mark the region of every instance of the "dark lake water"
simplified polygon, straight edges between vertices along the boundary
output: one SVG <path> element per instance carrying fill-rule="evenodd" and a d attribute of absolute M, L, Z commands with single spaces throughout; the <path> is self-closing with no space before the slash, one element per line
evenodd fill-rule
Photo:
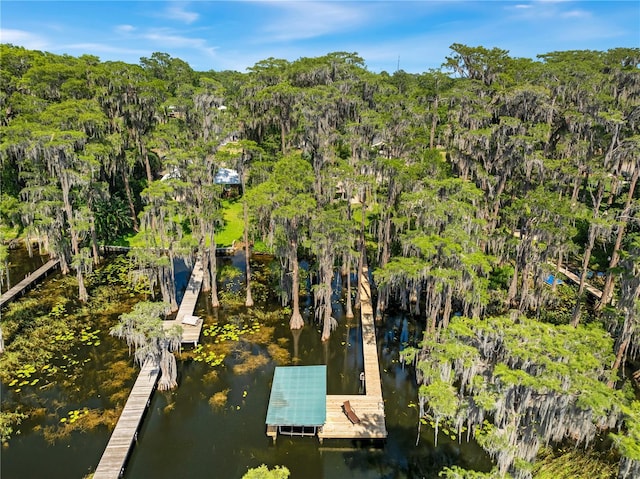
<path fill-rule="evenodd" d="M 37 248 L 34 249 L 33 256 L 29 257 L 27 250 L 24 248 L 16 248 L 9 251 L 9 265 L 8 269 L 3 276 L 0 286 L 1 294 L 7 291 L 12 287 L 23 279 L 30 273 L 36 270 L 41 266 L 45 264 L 49 259 L 49 255 L 42 255 L 38 254 Z"/>
<path fill-rule="evenodd" d="M 399 314 L 389 314 L 376 325 L 388 439 L 383 443 L 365 443 L 347 440 L 326 440 L 321 445 L 317 438 L 292 438 L 279 436 L 275 446 L 265 433 L 265 419 L 274 368 L 279 364 L 271 359 L 247 374 L 233 373 L 233 366 L 240 363 L 244 354 L 269 356 L 268 346 L 242 340 L 221 366 L 212 367 L 203 362 L 178 360 L 179 386 L 174 392 L 155 392 L 125 473 L 125 478 L 219 478 L 240 479 L 249 467 L 282 465 L 290 469 L 292 478 L 435 478 L 443 466 L 454 465 L 487 471 L 492 463 L 476 443 L 459 443 L 442 434 L 434 448 L 433 429 L 423 425 L 420 440 L 416 446 L 418 417 L 416 384 L 413 373 L 398 362 L 400 338 L 412 341 L 421 336 L 422 325 Z M 55 479 L 81 478 L 94 470 L 108 441 L 110 432 L 106 426 L 72 434 L 53 443 L 45 441 L 43 429 L 52 420 L 36 418 L 25 423 L 2 451 L 0 466 L 2 479 L 50 478 Z M 341 303 L 335 302 L 333 311 L 340 325 L 326 344 L 320 341 L 320 327 L 312 322 L 309 302 L 305 311 L 307 325 L 297 334 L 292 333 L 284 319 L 274 324 L 273 339 L 291 358 L 286 364 L 312 365 L 326 364 L 328 394 L 357 394 L 360 387 L 359 375 L 363 368 L 359 319 L 344 319 Z M 29 393 L 45 396 L 38 399 L 50 409 L 58 407 L 62 415 L 72 408 L 101 408 L 109 401 L 98 396 L 100 376 L 91 372 L 105 363 L 127 358 L 126 348 L 103 332 L 100 348 L 86 348 L 78 353 L 92 358 L 76 387 L 67 385 Z M 195 313 L 205 318 L 205 326 L 238 322 L 237 314 L 223 307 L 217 313 L 208 308 L 205 295 L 201 294 Z M 0 383 L 2 397 L 10 404 L 21 403 L 21 396 Z M 218 408 L 210 404 L 210 397 L 227 390 L 227 402 Z M 211 371 L 215 369 L 218 377 L 212 379 Z M 131 388 L 132 377 L 123 388 Z M 237 263 L 239 258 L 222 260 Z M 209 337 L 203 337 L 203 342 L 214 341 Z M 34 399 L 23 393 L 25 401 Z M 39 292 L 47 287 L 47 279 Z"/>

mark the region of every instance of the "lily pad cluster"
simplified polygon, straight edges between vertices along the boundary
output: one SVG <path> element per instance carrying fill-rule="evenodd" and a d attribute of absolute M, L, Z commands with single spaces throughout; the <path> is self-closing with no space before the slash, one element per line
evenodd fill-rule
<path fill-rule="evenodd" d="M 8 383 L 8 387 L 16 387 L 15 392 L 20 392 L 23 386 L 31 385 L 32 386 L 38 383 L 40 379 L 39 378 L 31 379 L 32 375 L 36 372 L 36 368 L 33 364 L 28 364 L 23 366 L 17 370 L 14 379 Z"/>
<path fill-rule="evenodd" d="M 101 329 L 93 330 L 89 327 L 84 327 L 80 332 L 80 341 L 84 344 L 91 346 L 97 346 L 101 343 L 99 335 Z"/>
<path fill-rule="evenodd" d="M 205 345 L 199 344 L 193 351 L 193 361 L 206 362 L 209 366 L 214 367 L 221 365 L 226 357 L 226 352 L 212 349 L 212 345 L 219 345 L 237 342 L 245 335 L 252 335 L 261 330 L 260 323 L 255 320 L 246 323 L 244 322 L 240 324 L 236 323 L 215 324 L 205 326 L 202 332 L 203 336 L 213 338 L 213 344 Z"/>
<path fill-rule="evenodd" d="M 223 325 L 216 324 L 203 327 L 202 335 L 214 338 L 214 343 L 218 344 L 225 341 L 238 341 L 240 337 L 246 334 L 253 334 L 260 330 L 260 324 L 256 321 L 252 321 L 251 324 L 244 324 L 240 325 L 233 323 L 227 323 Z"/>
<path fill-rule="evenodd" d="M 60 423 L 65 423 L 72 424 L 74 423 L 83 417 L 89 414 L 89 411 L 86 407 L 81 410 L 73 410 L 69 411 L 67 417 L 63 417 L 60 419 Z"/>
<path fill-rule="evenodd" d="M 204 362 L 213 368 L 222 364 L 226 356 L 224 353 L 218 353 L 205 349 L 201 343 L 193 350 L 193 360 L 199 362 Z"/>

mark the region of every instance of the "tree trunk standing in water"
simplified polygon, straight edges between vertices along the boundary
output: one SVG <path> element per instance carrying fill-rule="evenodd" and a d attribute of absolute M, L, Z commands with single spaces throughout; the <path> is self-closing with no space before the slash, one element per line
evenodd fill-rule
<path fill-rule="evenodd" d="M 250 262 L 251 250 L 249 242 L 248 231 L 249 224 L 248 215 L 248 208 L 246 199 L 243 199 L 244 232 L 243 237 L 245 254 L 246 280 L 246 296 L 245 307 L 253 307 L 254 303 L 251 293 L 251 277 Z M 245 191 L 245 182 L 243 179 L 243 195 Z"/>
<path fill-rule="evenodd" d="M 352 305 L 352 297 L 351 274 L 351 256 L 347 253 L 345 261 L 347 266 L 346 269 L 347 291 L 346 294 L 346 308 L 345 317 L 350 319 L 354 317 Z"/>
<path fill-rule="evenodd" d="M 211 293 L 210 292 L 211 304 L 214 308 L 219 308 L 219 301 L 217 287 L 217 262 L 216 251 L 215 230 L 213 225 L 210 225 L 211 230 L 210 233 L 210 242 L 208 251 L 207 258 L 209 262 L 209 269 Z"/>
<path fill-rule="evenodd" d="M 319 264 L 320 271 L 321 283 L 316 294 L 317 302 L 317 311 L 319 312 L 323 325 L 321 340 L 324 342 L 329 341 L 331 333 L 337 326 L 337 321 L 332 316 L 332 301 L 331 303 L 332 291 L 333 263 L 333 259 L 330 254 L 326 254 L 324 257 L 319 259 L 320 265 Z"/>
<path fill-rule="evenodd" d="M 362 198 L 361 205 L 361 211 L 362 213 L 359 246 L 360 253 L 358 263 L 358 272 L 357 287 L 355 303 L 355 308 L 360 308 L 361 301 L 360 290 L 360 286 L 364 272 L 365 257 L 366 253 L 365 238 L 365 219 L 366 209 L 364 201 L 364 198 Z"/>
<path fill-rule="evenodd" d="M 59 178 L 63 200 L 63 206 L 67 219 L 71 243 L 71 252 L 73 256 L 72 264 L 75 263 L 76 274 L 78 282 L 78 293 L 80 301 L 85 302 L 88 300 L 88 294 L 84 282 L 82 271 L 82 265 L 83 261 L 81 257 L 80 244 L 77 229 L 75 225 L 75 220 L 73 208 L 71 203 L 70 194 L 71 186 L 67 174 L 63 173 Z M 58 154 L 64 154 L 62 151 Z"/>
<path fill-rule="evenodd" d="M 176 325 L 168 330 L 163 332 L 158 341 L 158 347 L 160 351 L 159 365 L 161 373 L 161 376 L 158 382 L 157 387 L 159 391 L 165 391 L 177 387 L 177 366 L 175 357 L 173 353 L 180 350 L 182 338 L 182 328 Z M 164 330 L 164 326 L 161 323 L 161 326 Z"/>
<path fill-rule="evenodd" d="M 290 259 L 292 270 L 292 315 L 290 321 L 290 329 L 300 329 L 304 327 L 304 320 L 300 312 L 299 301 L 300 290 L 299 283 L 299 265 L 297 253 L 297 242 L 294 238 L 291 242 L 291 259 Z"/>

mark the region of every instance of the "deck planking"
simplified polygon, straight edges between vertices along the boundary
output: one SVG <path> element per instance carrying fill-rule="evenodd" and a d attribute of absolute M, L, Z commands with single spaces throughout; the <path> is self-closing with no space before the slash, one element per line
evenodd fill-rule
<path fill-rule="evenodd" d="M 385 439 L 387 434 L 379 364 L 374 322 L 373 306 L 371 300 L 371 291 L 368 276 L 368 270 L 364 269 L 360 284 L 360 304 L 365 384 L 365 395 L 326 395 L 326 422 L 317 433 L 321 442 L 325 439 Z M 352 424 L 342 409 L 343 403 L 348 400 L 360 420 L 359 424 Z"/>
<path fill-rule="evenodd" d="M 161 371 L 151 361 L 147 361 L 142 368 L 130 393 L 127 401 L 100 461 L 93 476 L 93 479 L 118 479 L 124 472 L 126 462 L 133 444 L 137 439 L 137 434 L 145 412 L 149 405 Z M 202 284 L 203 276 L 203 270 L 201 261 L 199 258 L 194 267 L 179 309 L 174 320 L 164 321 L 164 327 L 168 328 L 175 324 L 179 324 L 183 329 L 183 337 L 182 342 L 197 344 L 202 327 L 202 320 L 195 326 L 180 323 L 185 316 L 193 314 Z"/>
<path fill-rule="evenodd" d="M 94 474 L 92 479 L 118 479 L 123 474 L 125 465 L 133 442 L 137 440 L 137 433 L 157 382 L 160 370 L 151 361 L 147 361 L 140 372 L 109 441 Z"/>
<path fill-rule="evenodd" d="M 200 319 L 196 325 L 185 324 L 181 321 L 187 316 L 193 315 L 202 285 L 204 272 L 201 259 L 198 259 L 195 264 L 186 289 L 176 316 L 173 320 L 165 320 L 164 323 L 165 330 L 175 325 L 181 326 L 183 330 L 182 341 L 183 344 L 190 344 L 197 345 L 199 340 L 204 320 Z"/>
<path fill-rule="evenodd" d="M 557 270 L 563 274 L 572 281 L 579 286 L 581 281 L 579 276 L 575 274 L 566 268 L 561 267 Z M 587 292 L 588 292 L 598 299 L 601 299 L 602 295 L 602 291 L 592 286 L 585 281 L 585 285 L 584 286 Z"/>
<path fill-rule="evenodd" d="M 49 271 L 59 264 L 59 260 L 56 259 L 52 259 L 39 268 L 34 272 L 30 274 L 11 288 L 0 297 L 0 308 L 14 299 L 26 289 L 30 287 L 31 285 L 42 277 L 47 275 Z"/>

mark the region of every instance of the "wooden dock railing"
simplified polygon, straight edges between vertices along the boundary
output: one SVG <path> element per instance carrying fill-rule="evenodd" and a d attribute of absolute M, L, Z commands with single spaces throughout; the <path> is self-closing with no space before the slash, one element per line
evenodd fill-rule
<path fill-rule="evenodd" d="M 19 295 L 33 285 L 37 281 L 44 276 L 45 276 L 54 268 L 59 265 L 59 260 L 54 259 L 49 261 L 34 272 L 29 275 L 11 288 L 0 297 L 0 308 L 9 303 Z"/>

